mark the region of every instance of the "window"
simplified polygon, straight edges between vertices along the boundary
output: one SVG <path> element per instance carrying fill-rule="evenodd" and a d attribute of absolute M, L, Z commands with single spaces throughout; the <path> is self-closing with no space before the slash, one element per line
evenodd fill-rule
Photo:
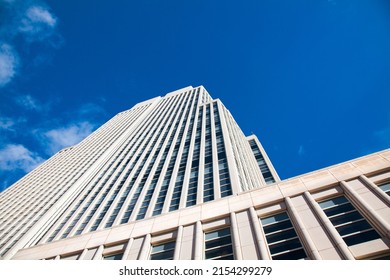
<path fill-rule="evenodd" d="M 119 243 L 121 244 L 116 244 L 105 247 L 102 256 L 103 254 L 103 260 L 122 260 L 126 245 L 126 243 Z"/>
<path fill-rule="evenodd" d="M 122 260 L 123 254 L 124 253 L 117 253 L 119 254 L 115 254 L 103 256 L 103 260 Z"/>
<path fill-rule="evenodd" d="M 234 259 L 232 243 L 231 238 L 230 228 L 225 228 L 210 232 L 205 233 L 205 259 L 224 260 L 232 260 Z"/>
<path fill-rule="evenodd" d="M 307 258 L 306 253 L 299 239 L 286 211 L 281 213 L 263 218 L 260 219 L 263 226 L 263 228 L 270 251 L 272 259 L 277 260 L 292 260 L 303 259 Z"/>
<path fill-rule="evenodd" d="M 319 202 L 319 204 L 334 226 L 347 245 L 350 246 L 361 243 L 380 238 L 380 236 L 347 199 L 345 196 L 341 196 Z"/>
<path fill-rule="evenodd" d="M 386 183 L 379 185 L 379 186 L 386 194 L 390 196 L 390 182 L 386 182 Z"/>
<path fill-rule="evenodd" d="M 80 255 L 81 254 L 71 254 L 73 255 L 61 256 L 60 255 L 60 260 L 78 260 L 78 259 Z"/>
<path fill-rule="evenodd" d="M 150 259 L 153 260 L 172 260 L 173 258 L 175 246 L 175 241 L 170 241 L 172 242 L 169 242 L 157 245 L 152 245 L 152 250 L 150 255 Z"/>

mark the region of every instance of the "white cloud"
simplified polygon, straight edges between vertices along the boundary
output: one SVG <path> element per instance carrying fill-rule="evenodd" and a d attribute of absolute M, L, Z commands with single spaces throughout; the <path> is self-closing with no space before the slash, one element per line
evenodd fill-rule
<path fill-rule="evenodd" d="M 34 111 L 40 111 L 44 110 L 44 106 L 41 104 L 35 99 L 30 95 L 23 95 L 18 97 L 17 96 L 16 101 L 17 103 L 22 106 L 26 109 Z"/>
<path fill-rule="evenodd" d="M 35 153 L 30 151 L 22 145 L 9 144 L 0 151 L 0 159 L 1 157 L 0 166 L 0 170 L 6 170 L 10 171 L 11 170 L 20 169 L 26 172 L 29 172 L 42 162 L 44 160 L 39 155 Z"/>
<path fill-rule="evenodd" d="M 22 124 L 20 123 L 26 122 L 26 119 L 20 117 L 16 119 L 14 119 L 6 117 L 0 117 L 0 130 L 3 130 L 14 131 L 14 127 L 17 125 Z"/>
<path fill-rule="evenodd" d="M 51 13 L 46 9 L 42 7 L 37 6 L 33 6 L 28 9 L 26 13 L 27 17 L 29 18 L 31 22 L 39 22 L 44 23 L 52 27 L 54 27 L 56 25 L 56 21 L 57 21 Z"/>
<path fill-rule="evenodd" d="M 26 35 L 27 35 L 26 39 L 31 41 L 38 40 L 42 40 L 53 34 L 52 33 L 57 23 L 57 19 L 45 8 L 40 6 L 31 6 L 26 10 L 25 14 L 20 23 L 18 30 Z"/>
<path fill-rule="evenodd" d="M 31 42 L 39 42 L 54 48 L 59 48 L 63 43 L 63 38 L 57 31 L 57 26 L 58 20 L 41 1 L 35 0 L 14 1 L 6 0 L 0 0 L 0 14 L 1 19 L 0 30 L 0 38 L 2 38 L 0 42 L 0 88 L 8 84 L 14 78 L 17 73 L 19 61 L 26 59 L 29 47 Z M 47 53 L 35 53 L 28 58 L 33 60 L 35 64 L 39 65 L 51 58 Z"/>
<path fill-rule="evenodd" d="M 18 57 L 16 53 L 10 45 L 4 43 L 0 43 L 0 87 L 2 87 L 9 83 L 16 74 L 16 70 L 18 65 Z"/>
<path fill-rule="evenodd" d="M 0 117 L 0 129 L 7 130 L 12 130 L 12 128 L 15 124 L 15 120 L 14 122 L 11 118 Z"/>
<path fill-rule="evenodd" d="M 87 122 L 81 122 L 81 123 L 69 125 L 69 126 L 61 128 L 49 130 L 43 134 L 45 142 L 47 143 L 48 153 L 54 153 L 66 147 L 74 145 L 78 143 L 82 140 L 87 136 L 93 132 L 94 127 L 91 123 Z"/>

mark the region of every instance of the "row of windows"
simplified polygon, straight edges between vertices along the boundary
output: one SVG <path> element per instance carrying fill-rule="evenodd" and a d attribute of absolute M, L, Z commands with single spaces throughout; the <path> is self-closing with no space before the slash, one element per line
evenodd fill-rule
<path fill-rule="evenodd" d="M 348 246 L 354 245 L 376 239 L 381 237 L 354 207 L 344 195 L 332 198 L 318 202 L 321 207 Z M 309 258 L 289 216 L 287 211 L 283 211 L 272 215 L 260 218 L 263 229 L 272 260 L 296 260 Z M 234 259 L 234 252 L 230 227 L 225 227 L 219 229 L 204 233 L 204 259 L 225 260 Z M 164 259 L 172 259 L 175 245 L 175 241 L 168 242 L 152 246 L 150 257 L 151 260 Z M 387 184 L 384 189 L 390 188 Z"/>
<path fill-rule="evenodd" d="M 355 208 L 347 198 L 342 195 L 317 202 L 321 207 L 348 246 L 350 246 L 380 238 L 380 236 Z M 289 260 L 310 259 L 291 220 L 287 211 L 283 211 L 274 214 L 259 218 L 259 220 L 262 226 L 269 250 L 272 260 Z M 230 225 L 227 225 L 220 228 L 207 231 L 204 232 L 203 241 L 203 258 L 213 260 L 231 260 L 235 258 Z M 172 239 L 171 239 L 151 245 L 149 259 L 154 260 L 173 260 L 176 244 L 176 240 Z M 124 246 L 122 250 L 103 255 L 103 260 L 115 260 L 123 258 Z M 76 259 L 75 256 L 68 256 L 60 259 Z M 384 259 L 390 258 L 385 255 Z"/>

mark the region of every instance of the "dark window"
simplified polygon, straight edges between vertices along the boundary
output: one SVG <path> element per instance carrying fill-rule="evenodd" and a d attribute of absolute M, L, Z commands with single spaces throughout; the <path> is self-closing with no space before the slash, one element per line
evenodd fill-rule
<path fill-rule="evenodd" d="M 111 255 L 103 256 L 103 260 L 122 260 L 123 254 L 124 253 L 119 253 Z"/>
<path fill-rule="evenodd" d="M 319 202 L 319 204 L 334 226 L 347 245 L 350 246 L 361 243 L 380 238 L 379 235 L 365 219 L 354 207 L 345 196 L 340 196 L 338 197 Z"/>
<path fill-rule="evenodd" d="M 224 260 L 233 260 L 234 258 L 232 243 L 231 238 L 230 228 L 225 228 L 210 232 L 205 233 L 205 259 Z"/>
<path fill-rule="evenodd" d="M 151 260 L 172 260 L 173 258 L 175 246 L 175 241 L 170 241 L 172 242 L 167 242 L 162 244 L 154 245 L 153 244 L 152 249 L 150 257 Z"/>
<path fill-rule="evenodd" d="M 287 212 L 283 212 L 281 213 L 263 218 L 261 218 L 261 221 L 266 238 L 270 251 L 272 259 L 277 260 L 289 260 L 304 259 L 308 257 L 305 251 L 288 216 Z"/>
<path fill-rule="evenodd" d="M 386 194 L 390 196 L 390 182 L 385 183 L 378 186 L 386 193 Z"/>

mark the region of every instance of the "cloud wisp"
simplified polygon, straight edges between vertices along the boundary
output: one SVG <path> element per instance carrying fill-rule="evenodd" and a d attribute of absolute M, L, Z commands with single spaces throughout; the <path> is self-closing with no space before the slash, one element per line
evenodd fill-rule
<path fill-rule="evenodd" d="M 15 131 L 15 126 L 16 126 L 20 124 L 26 122 L 26 119 L 22 118 L 22 117 L 15 119 L 7 117 L 0 117 L 0 130 L 11 131 Z"/>
<path fill-rule="evenodd" d="M 15 98 L 16 103 L 21 106 L 25 109 L 31 111 L 41 112 L 47 110 L 51 106 L 42 104 L 41 103 L 30 95 L 22 95 Z"/>
<path fill-rule="evenodd" d="M 6 85 L 7 84 L 13 79 L 16 74 L 18 66 L 18 56 L 14 49 L 8 44 L 0 42 L 0 88 Z"/>
<path fill-rule="evenodd" d="M 3 3 L 1 13 L 2 21 L 0 27 L 0 36 L 2 39 L 0 42 L 0 88 L 4 87 L 12 81 L 19 73 L 23 65 L 23 60 L 27 59 L 29 55 L 31 56 L 28 51 L 32 42 L 38 42 L 46 44 L 52 47 L 57 48 L 62 45 L 63 40 L 57 31 L 58 20 L 54 14 L 50 12 L 49 8 L 40 1 L 34 0 L 27 0 L 25 1 L 7 1 Z M 35 55 L 38 57 L 46 57 L 41 53 Z M 35 60 L 34 56 L 29 59 Z"/>
<path fill-rule="evenodd" d="M 1 157 L 0 166 L 0 170 L 13 171 L 17 169 L 23 170 L 25 173 L 30 171 L 40 164 L 44 160 L 36 153 L 32 152 L 22 145 L 18 144 L 7 144 L 4 148 L 0 150 L 0 159 Z"/>
<path fill-rule="evenodd" d="M 25 39 L 28 41 L 41 41 L 51 36 L 52 35 L 57 24 L 57 20 L 55 16 L 49 12 L 47 8 L 40 6 L 35 5 L 28 8 L 25 12 L 24 16 L 21 20 L 18 29 L 18 31 L 25 35 Z"/>

